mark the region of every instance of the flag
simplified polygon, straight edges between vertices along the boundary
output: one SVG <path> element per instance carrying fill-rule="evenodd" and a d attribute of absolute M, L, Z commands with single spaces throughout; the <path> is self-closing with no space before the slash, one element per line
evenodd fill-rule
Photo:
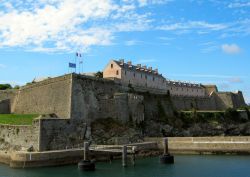
<path fill-rule="evenodd" d="M 79 53 L 79 57 L 81 57 L 81 53 Z"/>
<path fill-rule="evenodd" d="M 69 63 L 69 67 L 72 68 L 76 68 L 76 64 L 74 63 Z"/>
<path fill-rule="evenodd" d="M 78 53 L 76 51 L 76 55 L 78 58 Z"/>

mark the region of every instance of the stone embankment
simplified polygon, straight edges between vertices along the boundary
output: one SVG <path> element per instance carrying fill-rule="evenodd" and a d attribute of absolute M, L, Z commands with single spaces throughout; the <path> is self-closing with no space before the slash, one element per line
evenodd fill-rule
<path fill-rule="evenodd" d="M 48 166 L 56 166 L 70 164 L 75 164 L 82 160 L 84 155 L 84 148 L 77 148 L 75 149 L 70 149 L 50 151 L 36 152 L 17 151 L 13 152 L 8 152 L 0 151 L 0 162 L 9 165 L 10 167 L 17 168 L 37 167 Z M 89 154 L 90 158 L 99 161 L 109 161 L 112 159 L 121 158 L 121 150 L 122 146 L 118 145 L 108 146 L 104 145 L 98 146 L 90 147 L 90 152 Z M 150 156 L 155 154 L 159 149 L 156 142 L 145 142 L 143 143 L 138 143 L 126 145 L 127 146 L 135 146 L 138 151 L 137 156 L 146 156 L 144 155 Z"/>
<path fill-rule="evenodd" d="M 177 154 L 250 154 L 250 136 L 232 136 L 230 137 L 219 136 L 215 137 L 170 137 L 169 140 L 169 149 L 170 153 Z M 162 149 L 162 138 L 147 138 L 144 140 L 149 141 L 153 141 L 157 142 L 160 149 Z"/>
<path fill-rule="evenodd" d="M 169 152 L 173 154 L 250 154 L 250 136 L 240 137 L 170 137 L 168 143 L 169 141 Z M 10 152 L 0 152 L 0 162 L 10 165 L 10 167 L 17 168 L 37 167 L 46 166 L 54 166 L 70 164 L 74 164 L 78 162 L 83 158 L 84 152 L 83 148 L 79 148 L 77 149 L 72 149 L 52 151 L 36 152 L 26 152 L 22 151 Z M 148 142 L 140 143 L 130 144 L 126 146 L 135 146 L 138 151 L 136 154 L 143 157 L 155 155 L 159 155 L 162 151 L 163 148 L 162 143 L 163 137 L 157 137 L 155 138 L 144 138 Z M 121 153 L 117 151 L 123 145 L 101 145 L 91 149 L 90 155 L 91 159 L 108 161 L 112 159 L 121 158 Z M 111 150 L 114 149 L 114 152 Z"/>

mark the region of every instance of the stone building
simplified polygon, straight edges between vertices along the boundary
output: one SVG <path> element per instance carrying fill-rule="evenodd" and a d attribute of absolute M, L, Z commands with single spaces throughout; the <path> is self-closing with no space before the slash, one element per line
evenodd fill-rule
<path fill-rule="evenodd" d="M 141 87 L 151 89 L 163 90 L 167 93 L 168 92 L 172 95 L 179 96 L 202 97 L 206 96 L 206 89 L 200 84 L 196 84 L 177 81 L 172 81 L 168 80 L 164 77 L 158 71 L 158 69 L 153 69 L 152 67 L 142 66 L 141 64 L 133 65 L 131 61 L 128 61 L 126 64 L 123 59 L 122 59 L 118 61 L 114 60 L 111 60 L 105 68 L 103 72 L 103 77 L 106 79 L 118 80 L 119 81 L 126 86 L 131 84 L 131 86 L 136 87 Z"/>

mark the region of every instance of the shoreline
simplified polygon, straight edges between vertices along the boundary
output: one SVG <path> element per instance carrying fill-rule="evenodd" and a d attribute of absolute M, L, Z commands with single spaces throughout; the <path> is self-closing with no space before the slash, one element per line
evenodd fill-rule
<path fill-rule="evenodd" d="M 189 155 L 193 154 L 200 155 L 250 155 L 250 136 L 241 136 L 237 137 L 168 137 L 169 148 L 169 152 L 174 155 L 177 154 L 185 154 Z M 75 164 L 79 162 L 79 161 L 83 159 L 84 152 L 83 148 L 79 148 L 75 149 L 59 150 L 54 151 L 32 152 L 28 152 L 20 151 L 10 152 L 0 151 L 0 162 L 8 165 L 13 168 L 28 168 L 33 167 L 56 166 Z M 127 146 L 137 146 L 138 150 L 138 153 L 136 153 L 136 157 L 144 157 L 157 156 L 163 154 L 162 137 L 156 137 L 154 138 L 145 138 L 146 142 L 142 143 L 130 144 Z M 121 153 L 117 152 L 90 151 L 89 158 L 98 161 L 109 161 L 113 159 L 121 159 Z"/>

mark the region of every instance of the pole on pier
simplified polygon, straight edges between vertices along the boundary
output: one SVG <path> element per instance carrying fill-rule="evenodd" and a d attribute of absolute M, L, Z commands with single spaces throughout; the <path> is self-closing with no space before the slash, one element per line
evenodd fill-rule
<path fill-rule="evenodd" d="M 122 151 L 122 166 L 125 167 L 127 166 L 127 146 L 123 146 Z"/>
<path fill-rule="evenodd" d="M 163 144 L 164 150 L 164 154 L 168 154 L 168 138 L 163 138 Z"/>
<path fill-rule="evenodd" d="M 136 150 L 136 146 L 132 146 L 132 156 L 131 157 L 132 165 L 135 166 L 135 156 Z"/>
<path fill-rule="evenodd" d="M 95 169 L 95 164 L 94 162 L 89 160 L 88 156 L 89 152 L 89 144 L 88 142 L 84 142 L 84 159 L 79 162 L 78 164 L 78 168 L 85 171 L 94 171 Z"/>
<path fill-rule="evenodd" d="M 168 138 L 163 138 L 163 146 L 164 152 L 162 156 L 160 156 L 160 162 L 164 164 L 169 164 L 174 163 L 174 156 L 173 156 L 169 154 L 168 143 Z"/>
<path fill-rule="evenodd" d="M 89 143 L 88 142 L 84 142 L 84 159 L 85 161 L 88 160 L 88 155 L 89 147 Z"/>

